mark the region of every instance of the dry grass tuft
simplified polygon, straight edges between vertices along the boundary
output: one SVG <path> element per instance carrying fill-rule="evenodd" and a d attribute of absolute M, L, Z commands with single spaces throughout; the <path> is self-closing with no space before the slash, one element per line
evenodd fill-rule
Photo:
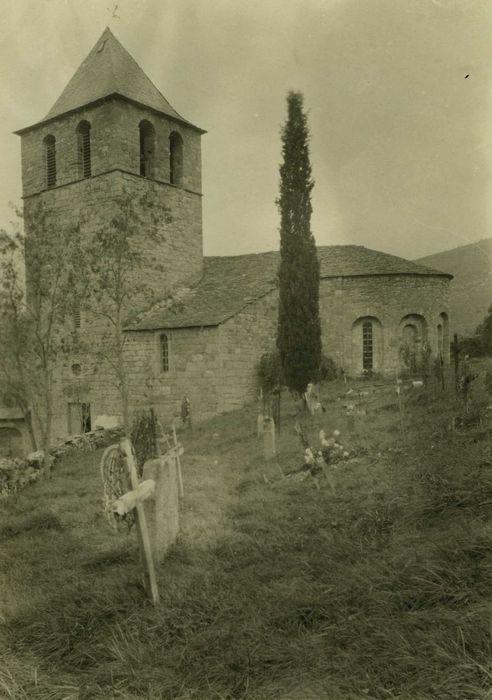
<path fill-rule="evenodd" d="M 354 458 L 331 469 L 333 491 L 328 482 L 300 481 L 282 476 L 302 464 L 302 452 L 294 427 L 299 407 L 285 398 L 279 460 L 265 463 L 255 433 L 255 416 L 252 408 L 222 417 L 181 436 L 187 450 L 184 460 L 186 491 L 182 512 L 183 535 L 158 572 L 162 603 L 156 610 L 146 601 L 141 588 L 134 536 L 117 536 L 107 530 L 100 514 L 99 454 L 86 456 L 83 469 L 72 455 L 56 473 L 57 491 L 48 512 L 42 484 L 37 484 L 6 506 L 3 517 L 5 555 L 0 574 L 17 592 L 2 612 L 5 643 L 0 646 L 0 695 L 18 700 L 100 699 L 247 700 L 357 700 L 483 700 L 492 697 L 491 628 L 492 554 L 492 457 L 488 441 L 457 436 L 448 430 L 455 407 L 453 397 L 431 388 L 427 393 L 409 391 L 404 397 L 403 432 L 393 386 L 363 384 L 361 394 L 354 391 L 360 414 L 353 433 L 345 435 L 342 384 L 325 387 L 327 414 L 304 420 L 310 440 L 315 441 L 320 427 L 339 429 Z"/>

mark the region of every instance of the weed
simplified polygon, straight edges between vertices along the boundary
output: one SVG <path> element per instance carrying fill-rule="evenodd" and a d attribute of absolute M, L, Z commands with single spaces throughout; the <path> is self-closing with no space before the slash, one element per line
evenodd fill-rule
<path fill-rule="evenodd" d="M 0 528 L 0 539 L 12 538 L 24 533 L 35 532 L 37 533 L 48 530 L 53 530 L 62 531 L 62 525 L 60 519 L 52 512 L 47 511 L 34 514 L 31 516 L 13 522 Z"/>
<path fill-rule="evenodd" d="M 318 491 L 309 480 L 298 482 L 283 476 L 302 462 L 302 451 L 294 428 L 299 406 L 284 398 L 278 462 L 265 463 L 255 433 L 255 412 L 250 407 L 181 433 L 186 491 L 181 510 L 182 534 L 158 572 L 162 604 L 154 609 L 143 596 L 134 533 L 122 540 L 108 530 L 100 516 L 99 453 L 84 456 L 83 470 L 73 454 L 60 465 L 49 488 L 59 488 L 47 512 L 36 510 L 50 491 L 40 482 L 6 504 L 2 514 L 6 556 L 3 578 L 13 591 L 12 606 L 4 615 L 5 642 L 0 643 L 0 695 L 21 700 L 109 700 L 168 700 L 255 700 L 328 698 L 339 700 L 486 700 L 492 688 L 490 591 L 492 587 L 492 458 L 488 442 L 460 439 L 448 429 L 456 406 L 452 396 L 442 390 L 403 396 L 404 431 L 395 420 L 395 433 L 387 421 L 395 409 L 394 388 L 364 381 L 360 400 L 369 415 L 359 414 L 355 433 L 342 437 L 354 458 L 332 470 L 333 490 L 323 483 Z M 326 415 L 303 419 L 309 441 L 315 444 L 320 427 L 331 431 L 342 426 L 343 411 L 336 397 L 348 389 L 337 380 L 322 388 Z"/>

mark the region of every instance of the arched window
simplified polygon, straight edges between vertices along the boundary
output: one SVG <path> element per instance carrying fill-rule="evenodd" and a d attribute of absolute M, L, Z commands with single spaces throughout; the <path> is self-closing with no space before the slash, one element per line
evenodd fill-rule
<path fill-rule="evenodd" d="M 56 140 L 53 135 L 49 135 L 44 138 L 45 152 L 46 178 L 47 187 L 52 187 L 56 185 L 57 178 L 56 155 Z"/>
<path fill-rule="evenodd" d="M 413 323 L 408 323 L 403 327 L 402 332 L 402 343 L 413 350 L 417 349 L 416 348 L 418 343 L 420 344 L 421 340 L 418 334 L 417 328 Z"/>
<path fill-rule="evenodd" d="M 169 144 L 170 162 L 169 166 L 170 170 L 170 182 L 171 184 L 180 186 L 182 184 L 183 172 L 183 141 L 181 136 L 176 132 L 171 132 L 169 139 Z"/>
<path fill-rule="evenodd" d="M 419 314 L 408 314 L 400 320 L 400 346 L 399 350 L 400 364 L 401 369 L 412 373 L 416 373 L 424 356 L 427 344 L 428 336 L 428 326 L 425 317 Z"/>
<path fill-rule="evenodd" d="M 373 325 L 371 320 L 365 320 L 362 325 L 362 364 L 363 370 L 372 370 L 374 361 L 373 334 Z"/>
<path fill-rule="evenodd" d="M 420 349 L 427 340 L 428 335 L 427 326 L 427 322 L 424 316 L 417 314 L 409 314 L 401 319 L 400 324 L 401 339 L 405 343 L 412 344 Z"/>
<path fill-rule="evenodd" d="M 81 329 L 81 313 L 80 304 L 76 301 L 73 308 L 73 322 L 74 328 L 76 331 Z"/>
<path fill-rule="evenodd" d="M 440 322 L 437 326 L 437 337 L 438 357 L 442 359 L 443 353 L 443 327 L 441 323 Z"/>
<path fill-rule="evenodd" d="M 155 143 L 155 131 L 152 124 L 146 120 L 144 120 L 139 124 L 140 147 L 140 175 L 147 177 L 154 177 Z"/>
<path fill-rule="evenodd" d="M 374 316 L 359 317 L 353 324 L 352 329 L 352 349 L 351 368 L 353 372 L 358 374 L 362 372 L 380 371 L 384 367 L 383 344 L 383 328 L 379 319 Z"/>
<path fill-rule="evenodd" d="M 440 322 L 442 326 L 442 354 L 445 365 L 449 362 L 450 348 L 450 342 L 449 319 L 448 314 L 443 311 L 440 315 Z"/>
<path fill-rule="evenodd" d="M 160 371 L 165 372 L 169 371 L 169 340 L 166 334 L 162 333 L 159 337 L 159 357 Z"/>
<path fill-rule="evenodd" d="M 77 126 L 77 137 L 78 159 L 79 173 L 82 178 L 86 178 L 90 177 L 92 173 L 91 164 L 91 142 L 90 137 L 91 127 L 90 123 L 84 120 Z"/>

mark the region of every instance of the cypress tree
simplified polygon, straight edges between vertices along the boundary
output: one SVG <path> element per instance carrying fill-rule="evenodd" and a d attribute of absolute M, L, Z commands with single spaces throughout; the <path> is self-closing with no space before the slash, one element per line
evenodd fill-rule
<path fill-rule="evenodd" d="M 290 390 L 300 396 L 304 393 L 309 382 L 318 380 L 321 357 L 321 335 L 319 313 L 319 262 L 317 258 L 316 247 L 310 224 L 312 210 L 311 193 L 314 185 L 309 157 L 307 117 L 303 110 L 303 97 L 301 93 L 291 92 L 287 96 L 288 116 L 282 131 L 282 148 L 283 162 L 280 167 L 280 193 L 277 202 L 280 214 L 279 308 L 277 342 L 285 383 Z"/>

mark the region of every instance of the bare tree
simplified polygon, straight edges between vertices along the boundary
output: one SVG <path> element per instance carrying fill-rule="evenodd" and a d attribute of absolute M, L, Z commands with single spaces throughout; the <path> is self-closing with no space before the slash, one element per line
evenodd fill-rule
<path fill-rule="evenodd" d="M 123 329 L 136 313 L 150 307 L 157 299 L 165 296 L 166 280 L 162 277 L 162 288 L 158 295 L 149 281 L 150 274 L 163 271 L 158 264 L 149 260 L 142 251 L 143 236 L 147 245 L 159 245 L 162 234 L 162 225 L 172 221 L 167 207 L 157 205 L 155 196 L 150 192 L 136 197 L 124 189 L 115 199 L 114 214 L 111 220 L 105 225 L 93 228 L 93 233 L 85 240 L 82 258 L 87 266 L 81 297 L 84 311 L 93 330 L 90 341 L 90 347 L 84 346 L 98 363 L 104 364 L 112 376 L 120 398 L 122 418 L 127 431 L 130 427 L 130 387 L 125 350 L 128 338 Z"/>
<path fill-rule="evenodd" d="M 1 320 L 0 351 L 0 374 L 4 398 L 16 404 L 22 412 L 30 435 L 32 446 L 47 449 L 51 446 L 53 411 L 53 387 L 55 375 L 62 357 L 70 353 L 73 343 L 72 329 L 69 321 L 73 310 L 74 298 L 73 293 L 79 268 L 79 228 L 59 226 L 44 203 L 40 201 L 28 209 L 23 226 L 15 223 L 12 232 L 2 231 L 0 237 L 0 298 Z M 32 416 L 39 434 L 39 442 L 36 438 Z"/>

